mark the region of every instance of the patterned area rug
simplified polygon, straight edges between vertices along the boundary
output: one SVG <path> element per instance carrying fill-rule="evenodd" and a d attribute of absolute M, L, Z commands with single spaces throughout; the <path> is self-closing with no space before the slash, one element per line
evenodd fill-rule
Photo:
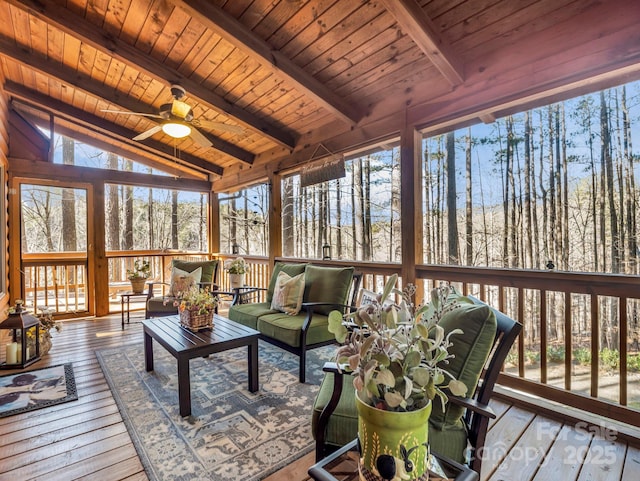
<path fill-rule="evenodd" d="M 4 417 L 34 410 L 78 399 L 72 365 L 66 364 L 18 373 L 0 377 L 0 417 Z"/>
<path fill-rule="evenodd" d="M 150 479 L 160 481 L 172 480 L 245 481 L 261 479 L 309 452 L 313 447 L 310 423 L 313 402 L 322 378 L 322 365 L 335 353 L 335 347 L 329 346 L 311 351 L 307 356 L 307 383 L 298 383 L 298 357 L 261 341 L 259 351 L 260 390 L 252 395 L 247 388 L 247 347 L 241 348 L 190 361 L 192 409 L 192 416 L 183 418 L 179 415 L 176 360 L 154 342 L 154 372 L 145 373 L 143 344 L 97 352 L 99 361 Z"/>

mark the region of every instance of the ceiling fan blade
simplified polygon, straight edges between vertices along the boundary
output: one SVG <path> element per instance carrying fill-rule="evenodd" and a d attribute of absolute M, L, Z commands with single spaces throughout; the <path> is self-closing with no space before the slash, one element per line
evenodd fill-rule
<path fill-rule="evenodd" d="M 201 126 L 205 128 L 226 132 L 238 134 L 244 133 L 244 129 L 240 126 L 219 122 L 204 120 L 194 120 L 192 123 L 195 125 Z"/>
<path fill-rule="evenodd" d="M 161 125 L 157 125 L 136 136 L 132 139 L 137 141 L 146 139 L 150 137 L 156 133 L 162 130 L 162 126 Z"/>
<path fill-rule="evenodd" d="M 148 117 L 157 118 L 162 118 L 160 115 L 156 114 L 145 113 L 139 112 L 132 112 L 117 110 L 105 109 L 101 109 L 102 112 L 109 113 L 128 115 L 135 115 Z"/>
<path fill-rule="evenodd" d="M 203 147 L 211 147 L 213 144 L 198 130 L 194 127 L 191 128 L 191 133 L 190 135 L 194 141 L 198 144 Z"/>

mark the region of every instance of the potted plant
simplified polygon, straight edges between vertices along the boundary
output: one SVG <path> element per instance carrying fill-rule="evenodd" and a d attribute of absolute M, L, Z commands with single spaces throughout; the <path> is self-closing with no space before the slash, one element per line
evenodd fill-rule
<path fill-rule="evenodd" d="M 191 330 L 195 331 L 206 328 L 211 328 L 213 325 L 213 318 L 218 302 L 218 298 L 212 294 L 208 288 L 201 288 L 193 286 L 184 292 L 180 292 L 177 298 L 174 302 L 174 306 L 178 307 L 179 315 L 181 324 Z"/>
<path fill-rule="evenodd" d="M 244 286 L 244 276 L 247 270 L 247 265 L 245 261 L 242 257 L 238 257 L 234 259 L 229 259 L 225 261 L 225 268 L 229 274 L 229 280 L 231 288 L 238 288 Z"/>
<path fill-rule="evenodd" d="M 149 261 L 140 259 L 135 259 L 133 269 L 127 269 L 127 279 L 131 282 L 132 288 L 134 294 L 141 294 L 144 290 L 146 279 L 148 279 L 150 275 L 151 269 Z"/>
<path fill-rule="evenodd" d="M 397 274 L 389 278 L 382 292 L 370 303 L 343 317 L 342 312 L 334 311 L 329 315 L 329 329 L 343 345 L 337 350 L 336 361 L 352 374 L 356 395 L 361 456 L 360 467 L 366 479 L 391 479 L 384 469 L 403 470 L 401 479 L 421 479 L 428 467 L 428 420 L 433 400 L 437 397 L 444 406 L 448 399 L 443 389 L 447 387 L 452 394 L 463 396 L 468 389 L 445 369 L 452 356 L 448 351 L 454 335 L 463 332 L 457 329 L 446 335 L 439 321 L 445 313 L 458 307 L 458 302 L 450 299 L 451 287 L 443 286 L 432 290 L 430 304 L 415 308 L 412 301 L 416 286 L 409 285 L 402 291 L 395 288 Z M 396 297 L 400 299 L 399 303 L 393 302 Z"/>

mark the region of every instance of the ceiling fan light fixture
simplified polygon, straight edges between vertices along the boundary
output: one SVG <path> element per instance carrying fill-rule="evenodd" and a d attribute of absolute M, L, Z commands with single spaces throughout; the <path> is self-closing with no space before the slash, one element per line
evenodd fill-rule
<path fill-rule="evenodd" d="M 176 121 L 170 121 L 162 124 L 162 131 L 166 134 L 174 138 L 183 138 L 191 134 L 191 127 L 184 123 Z"/>

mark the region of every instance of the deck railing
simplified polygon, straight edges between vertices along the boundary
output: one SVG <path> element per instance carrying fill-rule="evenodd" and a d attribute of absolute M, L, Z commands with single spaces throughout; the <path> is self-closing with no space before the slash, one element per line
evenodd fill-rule
<path fill-rule="evenodd" d="M 417 268 L 419 298 L 427 297 L 430 288 L 440 282 L 450 282 L 463 293 L 473 295 L 523 323 L 524 329 L 506 364 L 501 384 L 624 422 L 640 424 L 640 277 L 623 275 L 422 265 Z M 45 257 L 39 256 L 26 259 L 23 264 L 27 304 L 52 306 L 59 312 L 81 312 L 86 309 L 87 280 L 86 259 L 70 255 Z M 153 280 L 165 281 L 169 279 L 172 257 L 202 259 L 212 257 L 204 253 L 187 254 L 172 252 L 141 251 L 128 254 L 120 252 L 108 253 L 111 291 L 130 290 L 125 274 L 137 257 L 151 261 Z M 299 259 L 285 258 L 287 262 L 312 262 L 316 264 L 334 266 L 353 266 L 363 274 L 363 288 L 379 292 L 390 275 L 401 271 L 400 264 Z M 249 268 L 245 278 L 246 285 L 267 287 L 271 277 L 267 257 L 244 256 Z M 225 260 L 237 256 L 219 256 L 221 263 L 218 279 L 220 289 L 229 290 L 229 276 L 222 266 Z"/>

